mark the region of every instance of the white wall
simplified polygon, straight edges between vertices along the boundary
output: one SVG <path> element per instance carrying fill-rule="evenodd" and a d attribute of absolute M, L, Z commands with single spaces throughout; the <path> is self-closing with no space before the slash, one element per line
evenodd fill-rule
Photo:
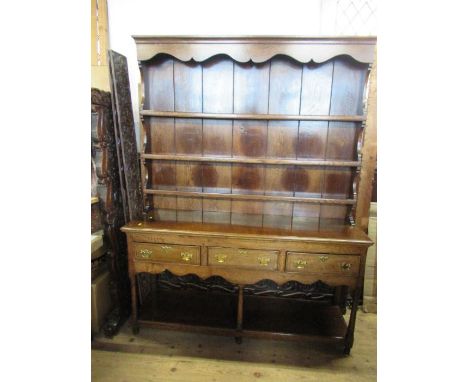
<path fill-rule="evenodd" d="M 309 36 L 354 34 L 358 35 L 375 34 L 375 17 L 371 11 L 375 9 L 377 0 L 239 0 L 233 1 L 211 0 L 168 0 L 164 1 L 152 0 L 108 0 L 109 36 L 109 48 L 127 56 L 135 124 L 138 126 L 138 85 L 140 78 L 136 53 L 136 46 L 131 35 L 305 35 Z"/>

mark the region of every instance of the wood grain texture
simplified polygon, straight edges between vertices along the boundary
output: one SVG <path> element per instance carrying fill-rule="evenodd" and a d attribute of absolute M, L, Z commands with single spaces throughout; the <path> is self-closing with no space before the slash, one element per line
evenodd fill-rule
<path fill-rule="evenodd" d="M 137 44 L 137 54 L 139 60 L 148 60 L 159 54 L 169 54 L 183 61 L 193 60 L 200 62 L 219 54 L 226 54 L 238 62 L 244 63 L 250 61 L 257 63 L 264 62 L 277 55 L 287 55 L 302 63 L 306 63 L 312 61 L 321 63 L 340 55 L 348 55 L 360 62 L 371 63 L 373 59 L 373 47 L 376 42 L 376 37 L 314 37 L 256 36 L 233 37 L 201 36 L 133 36 Z"/>
<path fill-rule="evenodd" d="M 286 271 L 293 272 L 315 272 L 320 271 L 324 273 L 332 273 L 346 275 L 357 275 L 359 272 L 359 266 L 360 260 L 359 256 L 322 254 L 315 254 L 300 252 L 288 252 L 286 259 Z M 346 268 L 342 266 L 346 264 Z"/>
<path fill-rule="evenodd" d="M 363 105 L 362 100 L 367 69 L 367 66 L 354 63 L 347 59 L 342 58 L 334 60 L 333 75 L 333 81 L 331 95 L 330 114 L 354 113 L 363 114 Z M 357 156 L 357 146 L 359 133 L 361 127 L 355 123 L 347 122 L 329 122 L 326 150 L 326 159 L 338 160 L 355 160 Z M 323 197 L 332 197 L 345 198 L 350 197 L 351 192 L 352 172 L 348 169 L 327 169 L 323 172 Z M 348 213 L 348 209 L 334 206 L 321 206 L 321 224 L 332 225 L 344 220 Z"/>
<path fill-rule="evenodd" d="M 357 337 L 352 357 L 336 357 L 333 346 L 313 345 L 309 342 L 273 341 L 266 339 L 253 339 L 245 338 L 241 347 L 228 337 L 204 335 L 199 333 L 176 332 L 147 328 L 142 336 L 134 336 L 126 325 L 112 341 L 97 335 L 92 346 L 92 381 L 147 381 L 148 375 L 152 375 L 155 381 L 186 381 L 203 382 L 207 380 L 218 379 L 220 375 L 223 382 L 241 382 L 256 379 L 268 381 L 329 381 L 338 382 L 351 381 L 368 382 L 376 380 L 376 335 L 377 315 L 358 313 L 356 327 Z"/>
<path fill-rule="evenodd" d="M 184 264 L 200 265 L 200 246 L 194 246 L 181 245 L 173 244 L 169 245 L 161 244 L 141 244 L 139 243 L 134 246 L 136 252 L 129 254 L 140 261 L 151 261 L 174 262 Z M 182 254 L 189 254 L 189 257 L 183 257 Z"/>
<path fill-rule="evenodd" d="M 214 156 L 183 155 L 161 154 L 143 154 L 140 156 L 144 159 L 150 159 L 170 161 L 189 161 L 200 162 L 223 163 L 239 163 L 262 164 L 272 164 L 308 166 L 330 166 L 359 167 L 362 163 L 358 161 L 336 161 L 314 160 L 281 159 L 271 158 L 250 158 Z"/>
<path fill-rule="evenodd" d="M 268 113 L 268 100 L 270 63 L 260 64 L 248 63 L 244 64 L 234 63 L 234 113 Z M 233 125 L 233 157 L 265 157 L 267 148 L 267 121 L 238 121 L 234 120 Z M 263 166 L 243 164 L 233 164 L 232 169 L 233 186 L 232 191 L 241 193 L 250 190 L 260 193 L 264 193 L 264 180 L 265 174 Z M 262 226 L 263 202 L 253 202 L 233 201 L 231 220 L 232 224 L 243 224 L 257 226 Z"/>
<path fill-rule="evenodd" d="M 196 63 L 182 63 L 175 60 L 174 65 L 175 110 L 184 112 L 197 111 L 202 111 L 203 98 L 202 97 L 202 68 L 200 64 Z M 203 150 L 203 128 L 201 119 L 175 119 L 175 132 L 176 154 L 201 154 Z M 176 185 L 178 191 L 199 192 L 203 192 L 202 181 L 203 174 L 198 164 L 187 162 L 176 162 Z M 202 221 L 202 200 L 199 198 L 183 197 L 177 197 L 177 221 Z"/>
<path fill-rule="evenodd" d="M 225 266 L 230 267 L 234 266 L 239 267 L 243 267 L 262 270 L 277 270 L 277 265 L 279 251 L 257 250 L 220 247 L 208 247 L 208 265 L 224 267 Z"/>
<path fill-rule="evenodd" d="M 165 196 L 173 195 L 179 198 L 192 198 L 201 199 L 199 198 L 215 199 L 230 200 L 263 201 L 268 202 L 272 201 L 279 202 L 298 202 L 312 204 L 326 204 L 343 206 L 341 205 L 354 205 L 357 200 L 338 198 L 334 199 L 328 198 L 306 198 L 283 196 L 267 195 L 257 194 L 261 191 L 256 191 L 253 187 L 248 193 L 241 189 L 239 193 L 226 194 L 179 190 L 175 191 L 169 190 L 160 190 L 148 189 L 144 190 L 144 194 L 163 195 L 167 195 Z M 248 174 L 247 170 L 243 169 L 242 171 Z M 191 189 L 188 183 L 186 188 Z M 251 205 L 257 202 L 250 202 Z"/>
<path fill-rule="evenodd" d="M 365 120 L 365 117 L 361 115 L 328 115 L 300 114 L 269 114 L 235 113 L 212 113 L 206 112 L 202 113 L 196 112 L 181 112 L 159 111 L 146 109 L 142 109 L 139 113 L 143 116 L 150 117 L 158 117 L 162 118 L 166 117 L 194 119 L 204 118 L 210 120 L 212 119 L 217 120 L 221 119 L 238 120 L 283 121 L 331 121 L 354 122 L 361 122 Z"/>
<path fill-rule="evenodd" d="M 303 65 L 300 115 L 315 114 L 328 115 L 330 111 L 330 104 L 333 69 L 333 61 L 318 65 L 311 63 Z M 324 159 L 328 123 L 325 121 L 301 121 L 299 125 L 299 130 L 297 156 L 299 158 L 305 158 Z"/>
<path fill-rule="evenodd" d="M 155 110 L 166 111 L 174 111 L 174 59 L 167 57 L 160 57 L 152 62 L 141 65 L 141 70 L 144 87 L 144 106 L 149 107 Z M 157 154 L 175 154 L 175 122 L 174 118 L 151 118 L 144 120 L 145 125 L 148 126 L 149 133 L 147 133 L 148 144 L 146 152 Z M 175 189 L 175 176 L 176 170 L 175 163 L 159 164 L 153 161 L 147 161 L 146 165 L 148 169 L 149 181 L 153 188 L 160 189 Z M 157 217 L 169 220 L 176 220 L 176 213 L 177 203 L 175 197 L 153 197 L 152 202 L 152 207 L 156 210 L 150 213 L 150 217 L 155 217 L 153 212 L 157 212 Z M 144 147 L 144 142 L 141 142 L 140 147 Z"/>
<path fill-rule="evenodd" d="M 153 221 L 155 222 L 133 221 L 122 227 L 122 231 L 134 234 L 138 233 L 149 234 L 170 233 L 170 232 L 195 235 L 207 235 L 220 236 L 225 238 L 232 237 L 239 239 L 241 236 L 250 237 L 260 240 L 263 238 L 289 240 L 301 240 L 310 241 L 316 243 L 334 244 L 332 243 L 368 246 L 372 245 L 372 241 L 368 237 L 362 230 L 356 227 L 343 226 L 341 229 L 334 231 L 322 231 L 300 230 L 236 226 L 234 225 L 175 222 Z"/>
<path fill-rule="evenodd" d="M 163 111 L 174 111 L 174 64 L 173 59 L 165 58 L 141 67 L 142 76 L 144 83 L 144 104 L 153 109 Z M 169 153 L 175 153 L 175 139 L 174 118 L 151 118 L 145 123 L 149 124 L 150 132 L 148 140 L 151 144 L 150 153 L 158 154 Z"/>
<path fill-rule="evenodd" d="M 280 114 L 299 114 L 302 82 L 302 66 L 285 58 L 277 58 L 271 62 L 269 98 L 269 113 Z M 267 156 L 275 158 L 296 158 L 298 135 L 298 121 L 270 121 L 268 125 L 267 150 Z M 265 195 L 293 196 L 295 188 L 295 171 L 294 167 L 276 166 L 267 166 L 265 170 Z M 292 226 L 292 203 L 272 203 L 266 202 L 264 208 L 264 215 L 263 222 L 264 226 L 274 226 L 286 228 Z"/>
<path fill-rule="evenodd" d="M 342 382 L 347 381 L 370 382 L 376 380 L 376 333 L 377 315 L 358 313 L 356 327 L 357 337 L 352 357 L 336 357 L 333 346 L 314 344 L 307 342 L 273 341 L 266 339 L 253 339 L 245 338 L 240 346 L 228 337 L 205 335 L 198 333 L 177 332 L 146 328 L 141 336 L 133 336 L 128 326 L 124 327 L 112 341 L 101 336 L 96 336 L 92 346 L 92 381 L 146 381 L 149 375 L 153 376 L 154 381 L 186 381 L 203 382 L 214 379 L 220 379 L 224 382 L 236 382 L 251 381 L 255 379 L 269 381 L 321 381 Z"/>
<path fill-rule="evenodd" d="M 285 230 L 281 229 L 239 226 L 209 223 L 165 222 L 170 231 L 161 236 L 158 231 L 144 233 L 132 233 L 131 237 L 133 241 L 138 242 L 175 244 L 180 243 L 186 245 L 198 245 L 202 242 L 207 246 L 219 246 L 235 248 L 273 250 L 280 250 L 279 258 L 279 270 L 284 271 L 282 267 L 286 254 L 286 248 L 290 251 L 317 253 L 348 254 L 360 254 L 362 249 L 360 244 L 308 240 L 307 238 L 311 236 L 311 233 L 304 230 Z M 206 229 L 200 232 L 194 231 L 182 233 L 177 232 L 178 228 L 180 231 L 180 225 L 187 225 L 196 231 L 198 225 L 207 226 L 215 229 L 221 225 L 239 229 L 239 231 L 234 230 L 217 232 L 210 232 Z M 279 248 L 277 241 L 271 239 L 270 236 L 279 238 L 281 232 L 283 236 L 281 238 L 284 247 Z M 336 234 L 343 233 L 342 229 L 338 229 L 334 231 L 328 231 L 327 234 L 335 233 Z M 202 246 L 202 264 L 204 255 L 204 249 Z M 314 231 L 319 234 L 325 231 Z M 271 233 L 271 230 L 275 230 L 276 234 Z M 184 235 L 182 242 L 180 235 Z M 241 238 L 239 232 L 243 232 Z"/>
<path fill-rule="evenodd" d="M 273 195 L 293 196 L 297 191 L 300 197 L 308 197 L 307 189 L 313 188 L 312 194 L 331 199 L 349 197 L 349 186 L 351 181 L 349 169 L 336 169 L 312 171 L 305 171 L 301 168 L 287 168 L 285 164 L 307 163 L 296 158 L 314 158 L 318 164 L 334 152 L 335 148 L 343 145 L 343 133 L 349 149 L 355 150 L 356 127 L 343 128 L 324 121 L 259 121 L 176 119 L 175 149 L 176 155 L 167 153 L 170 149 L 168 135 L 158 140 L 163 142 L 151 152 L 163 149 L 163 153 L 148 154 L 143 157 L 176 159 L 177 189 L 184 192 L 228 193 L 249 192 Z M 359 104 L 357 89 L 362 91 L 360 82 L 349 85 L 349 69 L 353 64 L 337 60 L 320 65 L 314 64 L 300 65 L 284 57 L 275 59 L 269 64 L 237 64 L 224 57 L 216 57 L 202 64 L 173 62 L 174 96 L 176 112 L 187 113 L 199 111 L 215 113 L 271 113 L 284 115 L 327 114 L 342 110 L 357 112 L 349 100 L 353 98 L 354 106 Z M 202 210 L 190 219 L 218 222 L 231 223 L 234 213 L 234 224 L 271 225 L 316 228 L 322 215 L 323 224 L 343 222 L 348 210 L 344 208 L 327 207 L 313 206 L 305 204 L 296 206 L 291 203 L 261 203 L 247 206 L 244 202 L 225 200 L 193 200 L 187 195 L 176 205 L 176 209 Z M 333 164 L 361 164 L 348 158 L 344 160 L 325 160 L 327 167 Z M 197 157 L 202 162 L 212 162 L 211 166 L 190 164 Z M 244 166 L 249 164 L 271 164 L 271 166 Z M 335 66 L 344 66 L 343 75 L 339 69 L 335 72 Z M 336 191 L 337 184 L 341 184 L 343 190 Z M 217 187 L 218 177 L 224 183 Z M 321 190 L 316 189 L 321 177 Z M 331 107 L 332 101 L 341 105 Z M 218 165 L 217 156 L 223 162 Z M 343 89 L 342 82 L 348 87 Z M 171 74 L 169 67 L 167 75 Z"/>
<path fill-rule="evenodd" d="M 363 167 L 360 174 L 360 180 L 358 192 L 358 202 L 356 208 L 356 224 L 366 231 L 369 223 L 369 211 L 372 194 L 372 187 L 376 166 L 377 168 L 377 79 L 377 57 L 371 69 L 369 80 L 368 113 L 368 118 L 365 130 L 362 152 L 362 159 Z"/>
<path fill-rule="evenodd" d="M 300 114 L 329 114 L 330 110 L 331 92 L 333 77 L 333 61 L 322 64 L 311 63 L 303 65 Z M 320 160 L 325 160 L 326 141 L 328 132 L 328 121 L 300 121 L 298 131 L 297 158 L 312 158 Z M 322 196 L 322 179 L 324 170 L 320 168 L 312 169 L 305 169 L 297 168 L 295 196 L 312 197 Z M 318 229 L 319 225 L 321 206 L 316 206 L 305 204 L 295 203 L 293 213 L 292 224 L 294 228 L 313 229 Z"/>
<path fill-rule="evenodd" d="M 233 62 L 225 57 L 217 57 L 203 63 L 203 112 L 214 113 L 231 113 L 233 109 Z M 232 138 L 233 120 L 215 120 L 203 119 L 203 157 L 232 156 Z M 203 165 L 203 177 L 204 181 L 203 192 L 231 193 L 231 174 L 232 168 L 231 164 L 213 163 Z M 229 224 L 231 219 L 231 200 L 211 200 L 203 199 L 203 222 L 220 222 Z"/>
<path fill-rule="evenodd" d="M 354 64 L 345 59 L 338 59 L 334 61 L 332 92 L 330 110 L 330 115 L 351 113 L 354 114 L 363 114 L 363 105 L 362 100 L 365 80 L 367 72 L 367 66 Z M 330 122 L 327 142 L 326 155 L 326 159 L 343 159 L 354 160 L 356 155 L 356 144 L 357 130 L 359 126 L 350 122 Z"/>

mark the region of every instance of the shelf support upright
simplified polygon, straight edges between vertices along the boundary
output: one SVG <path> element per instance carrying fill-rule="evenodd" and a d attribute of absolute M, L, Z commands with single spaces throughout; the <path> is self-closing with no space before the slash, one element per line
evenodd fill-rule
<path fill-rule="evenodd" d="M 376 140 L 377 130 L 377 58 L 376 56 L 374 62 L 371 66 L 369 78 L 369 93 L 367 103 L 367 115 L 362 144 L 362 162 L 356 207 L 356 225 L 366 232 L 368 228 L 370 203 L 372 196 L 372 191 L 374 175 L 377 163 L 377 156 L 376 152 L 377 146 Z"/>

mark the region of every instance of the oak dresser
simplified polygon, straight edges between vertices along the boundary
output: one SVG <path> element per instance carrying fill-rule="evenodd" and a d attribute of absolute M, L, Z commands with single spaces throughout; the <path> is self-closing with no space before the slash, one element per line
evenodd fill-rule
<path fill-rule="evenodd" d="M 375 71 L 374 58 L 375 38 L 243 37 L 167 37 L 137 36 L 136 41 L 141 73 L 141 105 L 140 166 L 143 201 L 142 219 L 134 220 L 122 228 L 127 237 L 129 271 L 132 301 L 132 321 L 135 334 L 142 325 L 234 336 L 238 342 L 245 336 L 308 340 L 326 340 L 341 343 L 347 355 L 353 345 L 356 314 L 362 290 L 367 248 L 372 244 L 366 233 L 375 161 Z M 347 324 L 343 318 L 348 306 L 351 310 Z"/>

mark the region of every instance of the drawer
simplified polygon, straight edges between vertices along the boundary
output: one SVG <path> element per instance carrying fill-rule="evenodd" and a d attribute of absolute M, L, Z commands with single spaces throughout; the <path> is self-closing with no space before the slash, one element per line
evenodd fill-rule
<path fill-rule="evenodd" d="M 287 252 L 286 261 L 286 271 L 291 272 L 307 272 L 338 273 L 344 275 L 348 274 L 351 275 L 357 275 L 359 272 L 360 257 L 355 255 L 315 254 L 317 253 Z"/>
<path fill-rule="evenodd" d="M 171 244 L 135 244 L 135 259 L 152 260 L 163 262 L 173 262 L 200 265 L 200 247 L 198 246 L 175 245 Z"/>
<path fill-rule="evenodd" d="M 216 247 L 208 247 L 208 265 L 224 266 L 243 267 L 251 268 L 255 269 L 276 270 L 279 251 L 267 250 L 247 249 Z"/>

